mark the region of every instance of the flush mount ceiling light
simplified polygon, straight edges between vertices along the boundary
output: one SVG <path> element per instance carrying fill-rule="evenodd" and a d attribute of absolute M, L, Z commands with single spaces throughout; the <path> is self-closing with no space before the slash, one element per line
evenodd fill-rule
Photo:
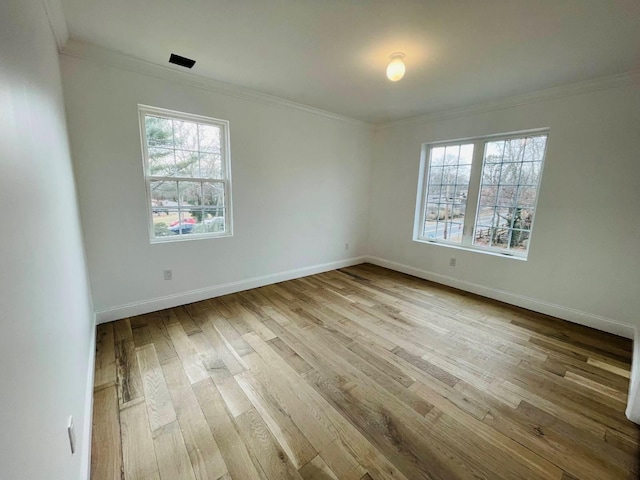
<path fill-rule="evenodd" d="M 405 54 L 400 52 L 396 52 L 390 56 L 391 60 L 387 68 L 386 73 L 388 79 L 394 82 L 400 80 L 404 76 L 405 72 L 405 65 L 403 61 Z"/>

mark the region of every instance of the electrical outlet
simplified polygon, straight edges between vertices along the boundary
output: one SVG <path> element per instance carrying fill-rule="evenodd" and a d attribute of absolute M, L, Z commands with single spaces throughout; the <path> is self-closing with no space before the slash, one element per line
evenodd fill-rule
<path fill-rule="evenodd" d="M 449 266 L 454 267 L 456 266 L 456 258 L 451 257 L 449 262 Z"/>
<path fill-rule="evenodd" d="M 172 270 L 164 270 L 164 280 L 172 280 Z"/>
<path fill-rule="evenodd" d="M 350 245 L 348 244 L 350 243 L 345 243 L 345 250 L 349 250 Z"/>
<path fill-rule="evenodd" d="M 76 437 L 74 424 L 72 415 L 69 418 L 68 429 L 68 433 L 70 445 L 71 453 L 73 454 L 75 453 L 76 445 Z"/>

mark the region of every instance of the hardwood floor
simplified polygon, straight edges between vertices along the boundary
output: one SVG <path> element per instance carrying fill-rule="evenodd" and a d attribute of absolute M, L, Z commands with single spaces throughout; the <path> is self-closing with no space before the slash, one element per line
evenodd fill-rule
<path fill-rule="evenodd" d="M 92 480 L 264 479 L 347 480 L 406 479 L 628 479 L 637 477 L 640 429 L 624 417 L 631 356 L 631 341 L 365 264 L 98 326 L 94 406 Z"/>

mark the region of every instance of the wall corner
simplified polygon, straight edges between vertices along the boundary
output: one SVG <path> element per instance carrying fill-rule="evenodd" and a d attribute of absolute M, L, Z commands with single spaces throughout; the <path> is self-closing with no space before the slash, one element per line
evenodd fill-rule
<path fill-rule="evenodd" d="M 626 412 L 625 412 L 628 419 L 637 424 L 640 424 L 640 335 L 640 331 L 636 325 L 634 334 L 633 347 L 632 366 L 630 378 L 629 391 Z"/>

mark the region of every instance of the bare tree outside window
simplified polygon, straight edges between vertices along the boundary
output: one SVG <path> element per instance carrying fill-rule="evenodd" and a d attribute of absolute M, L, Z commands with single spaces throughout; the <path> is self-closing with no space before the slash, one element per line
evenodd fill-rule
<path fill-rule="evenodd" d="M 525 257 L 528 251 L 533 224 L 548 135 L 538 132 L 526 135 L 511 135 L 487 137 L 464 141 L 425 145 L 426 156 L 425 175 L 420 181 L 421 189 L 422 211 L 416 213 L 416 240 L 454 244 L 477 250 L 489 250 Z"/>
<path fill-rule="evenodd" d="M 478 211 L 475 224 L 474 244 L 509 250 L 526 251 L 534 218 L 538 187 L 542 170 L 542 163 L 546 145 L 547 135 L 534 136 L 486 142 L 485 146 Z"/>

